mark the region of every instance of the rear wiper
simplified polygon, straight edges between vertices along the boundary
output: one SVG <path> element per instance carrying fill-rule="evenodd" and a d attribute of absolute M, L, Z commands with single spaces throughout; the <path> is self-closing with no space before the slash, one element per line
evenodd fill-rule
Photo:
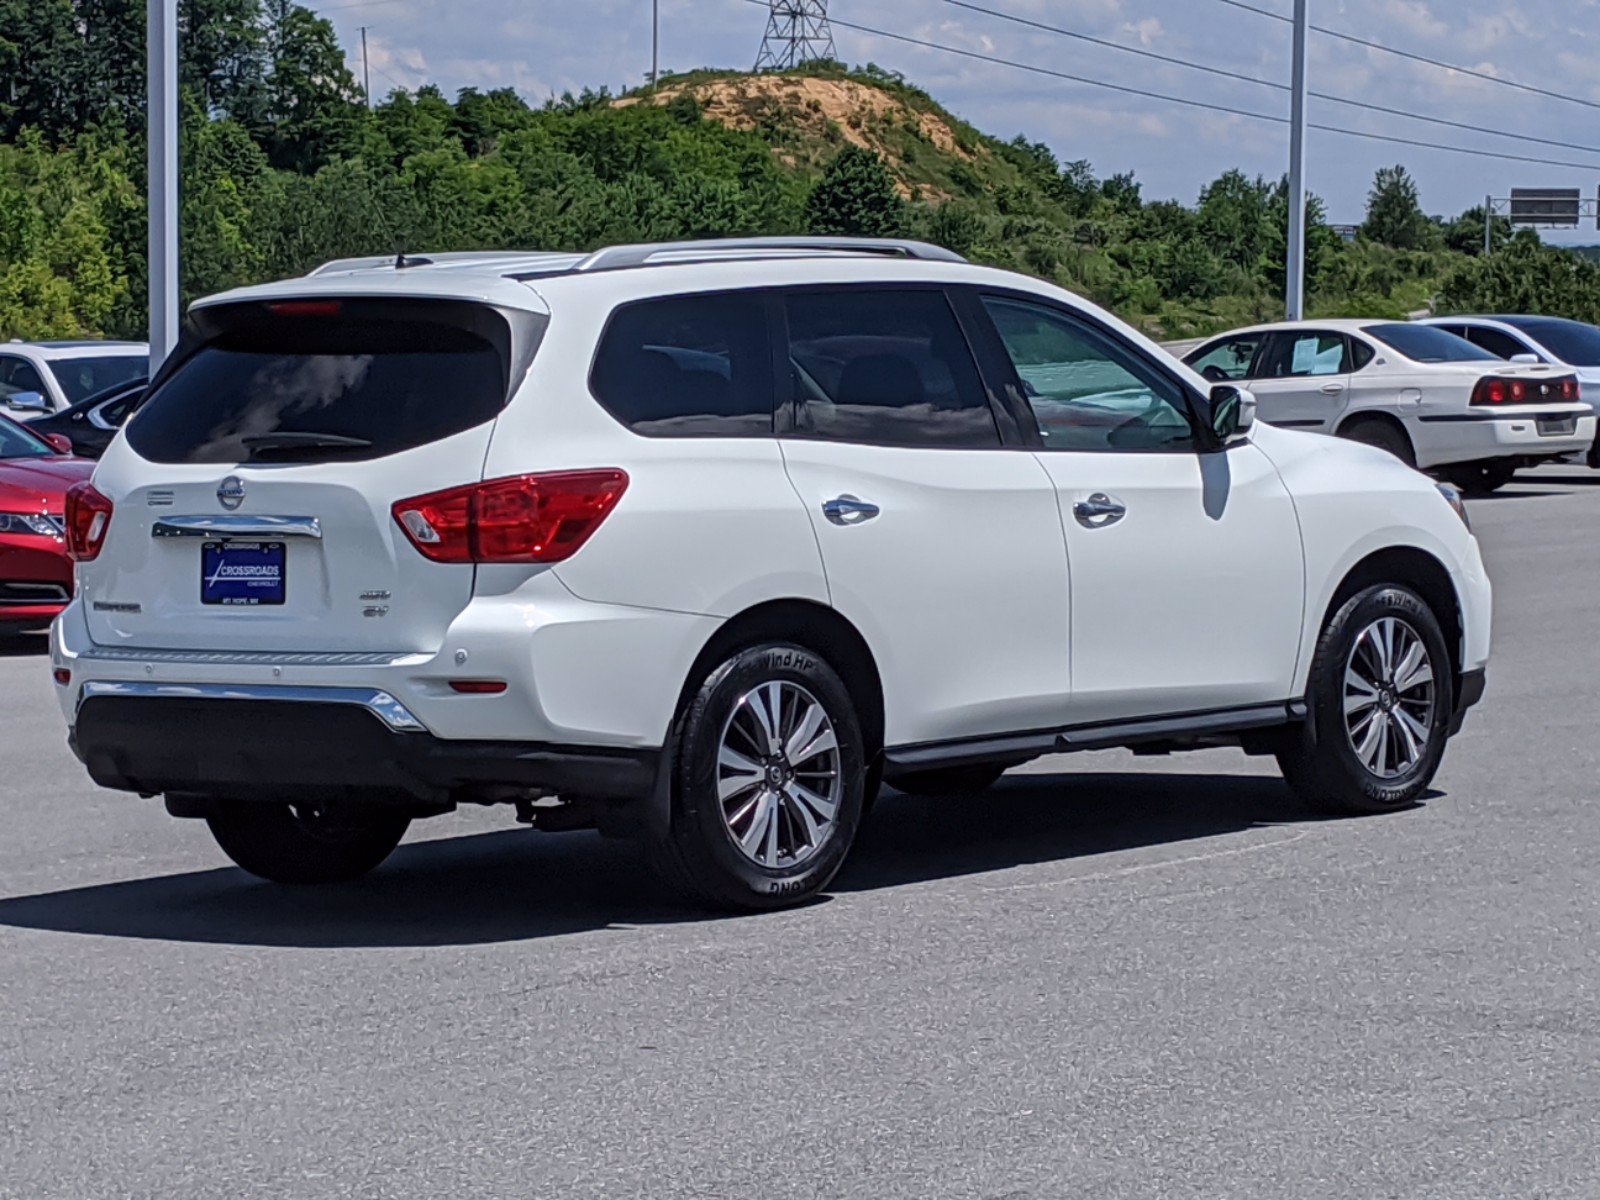
<path fill-rule="evenodd" d="M 243 446 L 254 454 L 266 452 L 321 448 L 332 449 L 365 449 L 373 445 L 370 440 L 342 435 L 307 431 L 283 431 L 249 436 L 242 439 Z"/>

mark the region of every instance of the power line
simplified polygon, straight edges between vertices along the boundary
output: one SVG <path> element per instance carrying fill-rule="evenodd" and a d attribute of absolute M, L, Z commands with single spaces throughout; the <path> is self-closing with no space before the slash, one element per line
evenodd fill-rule
<path fill-rule="evenodd" d="M 1557 92 L 1411 52 L 1398 49 L 1322 26 L 1312 25 L 1311 29 L 1318 33 L 1382 52 L 1506 87 L 1541 96 L 1564 101 L 1600 110 L 1600 103 L 1575 96 Z M 1288 24 L 1291 19 L 1279 13 L 1239 0 L 1218 0 L 1218 2 Z"/>
<path fill-rule="evenodd" d="M 1113 83 L 947 45 L 846 21 L 834 17 L 833 25 L 869 35 L 1067 81 L 1169 103 L 1279 124 L 1289 124 L 1289 118 L 1285 117 Z M 1319 123 L 1310 123 L 1308 127 L 1321 131 L 1368 140 L 1435 150 L 1476 157 L 1600 171 L 1600 163 L 1581 163 L 1510 154 L 1374 133 Z M 766 0 L 744 0 L 766 8 Z"/>
<path fill-rule="evenodd" d="M 1216 67 L 1123 44 L 962 0 L 941 0 L 941 2 L 1027 27 L 1078 40 L 1109 49 L 1220 77 L 1286 92 L 1290 90 L 1289 85 L 1273 80 Z M 1496 129 L 1413 112 L 1329 93 L 1312 90 L 1308 93 L 1315 98 L 1366 110 L 1471 132 L 1589 153 L 1600 154 L 1600 147 Z"/>

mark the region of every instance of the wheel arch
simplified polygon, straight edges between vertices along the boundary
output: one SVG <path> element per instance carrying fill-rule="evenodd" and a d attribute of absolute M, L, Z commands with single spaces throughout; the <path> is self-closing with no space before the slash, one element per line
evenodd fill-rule
<path fill-rule="evenodd" d="M 782 641 L 798 645 L 823 657 L 839 673 L 854 702 L 863 732 L 867 762 L 873 762 L 882 750 L 885 724 L 883 684 L 876 661 L 860 631 L 834 608 L 810 600 L 780 599 L 755 605 L 729 618 L 711 635 L 694 660 L 681 687 L 675 714 L 681 714 L 699 681 L 719 662 L 740 649 L 765 641 Z"/>
<path fill-rule="evenodd" d="M 1350 413 L 1343 418 L 1335 430 L 1335 436 L 1349 438 L 1355 429 L 1363 425 L 1381 425 L 1397 432 L 1411 449 L 1413 462 L 1416 458 L 1416 445 L 1403 421 L 1392 414 L 1384 411 L 1365 409 Z"/>
<path fill-rule="evenodd" d="M 1458 689 L 1463 663 L 1464 620 L 1461 600 L 1449 570 L 1436 556 L 1419 547 L 1399 545 L 1387 547 L 1370 553 L 1352 566 L 1335 589 L 1317 627 L 1319 633 L 1350 598 L 1369 587 L 1380 584 L 1396 584 L 1411 588 L 1429 605 L 1439 622 L 1451 654 L 1452 676 Z"/>

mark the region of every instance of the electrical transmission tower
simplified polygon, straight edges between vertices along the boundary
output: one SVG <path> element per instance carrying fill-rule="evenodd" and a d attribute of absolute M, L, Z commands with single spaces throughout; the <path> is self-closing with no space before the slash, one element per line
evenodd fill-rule
<path fill-rule="evenodd" d="M 809 61 L 836 58 L 836 52 L 827 13 L 827 0 L 769 0 L 769 20 L 755 66 L 756 71 L 789 69 Z"/>

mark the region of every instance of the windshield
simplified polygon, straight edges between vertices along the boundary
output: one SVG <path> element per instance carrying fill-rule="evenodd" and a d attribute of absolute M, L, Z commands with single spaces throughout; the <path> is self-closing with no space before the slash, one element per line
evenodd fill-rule
<path fill-rule="evenodd" d="M 1600 328 L 1576 321 L 1548 318 L 1521 318 L 1505 322 L 1528 334 L 1564 363 L 1585 367 L 1600 366 Z"/>
<path fill-rule="evenodd" d="M 0 460 L 54 457 L 58 453 L 49 445 L 8 418 L 0 417 Z"/>
<path fill-rule="evenodd" d="M 1411 360 L 1421 363 L 1475 362 L 1480 361 L 1495 362 L 1500 360 L 1494 355 L 1462 338 L 1438 328 L 1423 325 L 1393 323 L 1365 327 L 1364 332 Z"/>
<path fill-rule="evenodd" d="M 149 368 L 148 356 L 137 355 L 124 357 L 94 357 L 59 359 L 51 360 L 47 365 L 60 385 L 69 405 L 77 403 L 90 395 L 144 376 Z"/>

